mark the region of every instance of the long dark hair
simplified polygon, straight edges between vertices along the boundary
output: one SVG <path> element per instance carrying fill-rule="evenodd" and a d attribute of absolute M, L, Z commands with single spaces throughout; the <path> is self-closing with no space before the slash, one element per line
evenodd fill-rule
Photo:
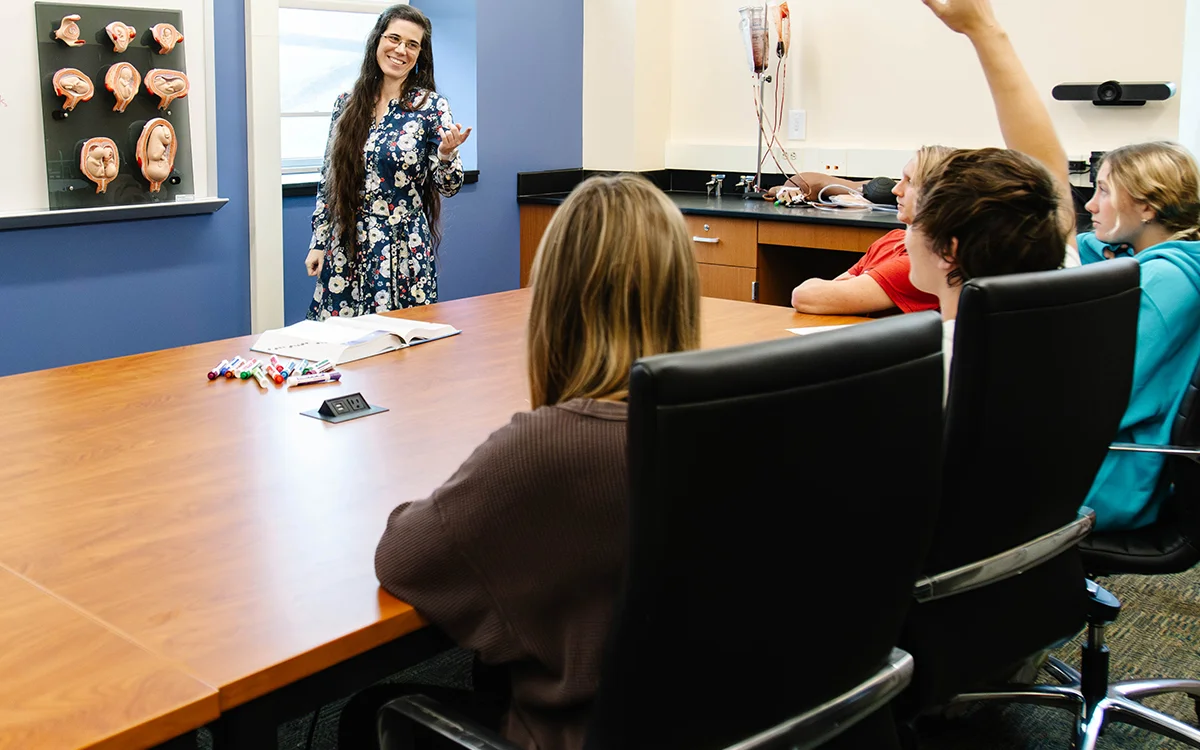
<path fill-rule="evenodd" d="M 436 91 L 434 68 L 431 21 L 420 11 L 409 5 L 395 5 L 384 11 L 379 17 L 367 41 L 361 71 L 338 121 L 327 174 L 326 201 L 333 218 L 334 231 L 338 233 L 349 258 L 353 261 L 357 248 L 356 214 L 362 202 L 366 170 L 363 150 L 375 115 L 375 106 L 382 90 L 383 74 L 376 58 L 381 39 L 391 22 L 398 19 L 412 22 L 424 28 L 424 37 L 416 65 L 407 77 L 400 95 L 401 106 L 408 109 L 408 100 L 414 89 L 424 89 L 425 93 L 410 109 L 414 111 L 425 107 L 431 92 Z M 440 242 L 441 234 L 440 222 L 441 198 L 431 177 L 420 186 L 424 210 L 432 236 L 434 250 Z"/>

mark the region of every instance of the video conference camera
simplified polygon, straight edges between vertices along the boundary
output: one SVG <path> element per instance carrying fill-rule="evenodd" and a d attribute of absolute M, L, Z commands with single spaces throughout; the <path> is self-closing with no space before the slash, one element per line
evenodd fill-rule
<path fill-rule="evenodd" d="M 1143 106 L 1149 101 L 1163 101 L 1176 95 L 1175 83 L 1165 82 L 1122 83 L 1112 80 L 1101 83 L 1066 83 L 1055 86 L 1052 91 L 1053 98 L 1062 101 L 1090 101 L 1097 106 Z"/>

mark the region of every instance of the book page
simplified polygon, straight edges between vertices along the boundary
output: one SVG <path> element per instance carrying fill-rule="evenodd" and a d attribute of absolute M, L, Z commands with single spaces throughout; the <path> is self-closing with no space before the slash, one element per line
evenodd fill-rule
<path fill-rule="evenodd" d="M 341 325 L 369 331 L 380 330 L 399 335 L 406 343 L 416 339 L 428 339 L 451 335 L 459 332 L 453 326 L 442 324 L 396 318 L 377 314 L 368 315 L 354 318 L 340 318 L 330 319 L 329 324 L 335 320 Z"/>

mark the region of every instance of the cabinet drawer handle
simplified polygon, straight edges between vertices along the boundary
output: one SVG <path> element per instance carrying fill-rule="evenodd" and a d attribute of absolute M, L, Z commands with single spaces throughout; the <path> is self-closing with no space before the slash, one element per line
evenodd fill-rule
<path fill-rule="evenodd" d="M 693 236 L 692 240 L 695 242 L 709 244 L 716 244 L 720 242 L 720 238 L 707 238 L 703 237 Z"/>

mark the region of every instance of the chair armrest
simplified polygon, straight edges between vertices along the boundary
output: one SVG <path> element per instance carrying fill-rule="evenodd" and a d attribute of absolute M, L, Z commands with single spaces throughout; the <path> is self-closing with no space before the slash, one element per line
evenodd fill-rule
<path fill-rule="evenodd" d="M 447 708 L 436 701 L 423 695 L 412 695 L 393 700 L 378 711 L 378 731 L 380 747 L 386 750 L 397 750 L 411 748 L 411 732 L 413 724 L 421 726 L 465 748 L 476 750 L 523 750 L 493 731 Z"/>
<path fill-rule="evenodd" d="M 1109 446 L 1109 450 L 1118 451 L 1139 452 L 1183 456 L 1200 463 L 1200 448 L 1196 447 L 1160 445 L 1147 445 L 1128 443 L 1114 443 Z"/>
<path fill-rule="evenodd" d="M 913 670 L 913 657 L 905 651 L 893 648 L 890 654 L 887 664 L 871 678 L 828 702 L 732 746 L 725 750 L 808 750 L 819 747 L 881 708 L 899 694 L 911 682 Z"/>
<path fill-rule="evenodd" d="M 919 579 L 914 586 L 914 598 L 919 602 L 928 602 L 980 588 L 1020 574 L 1068 550 L 1090 533 L 1095 523 L 1095 512 L 1086 507 L 1081 509 L 1076 520 L 1071 523 L 1020 546 L 997 554 L 988 558 L 931 576 Z"/>

